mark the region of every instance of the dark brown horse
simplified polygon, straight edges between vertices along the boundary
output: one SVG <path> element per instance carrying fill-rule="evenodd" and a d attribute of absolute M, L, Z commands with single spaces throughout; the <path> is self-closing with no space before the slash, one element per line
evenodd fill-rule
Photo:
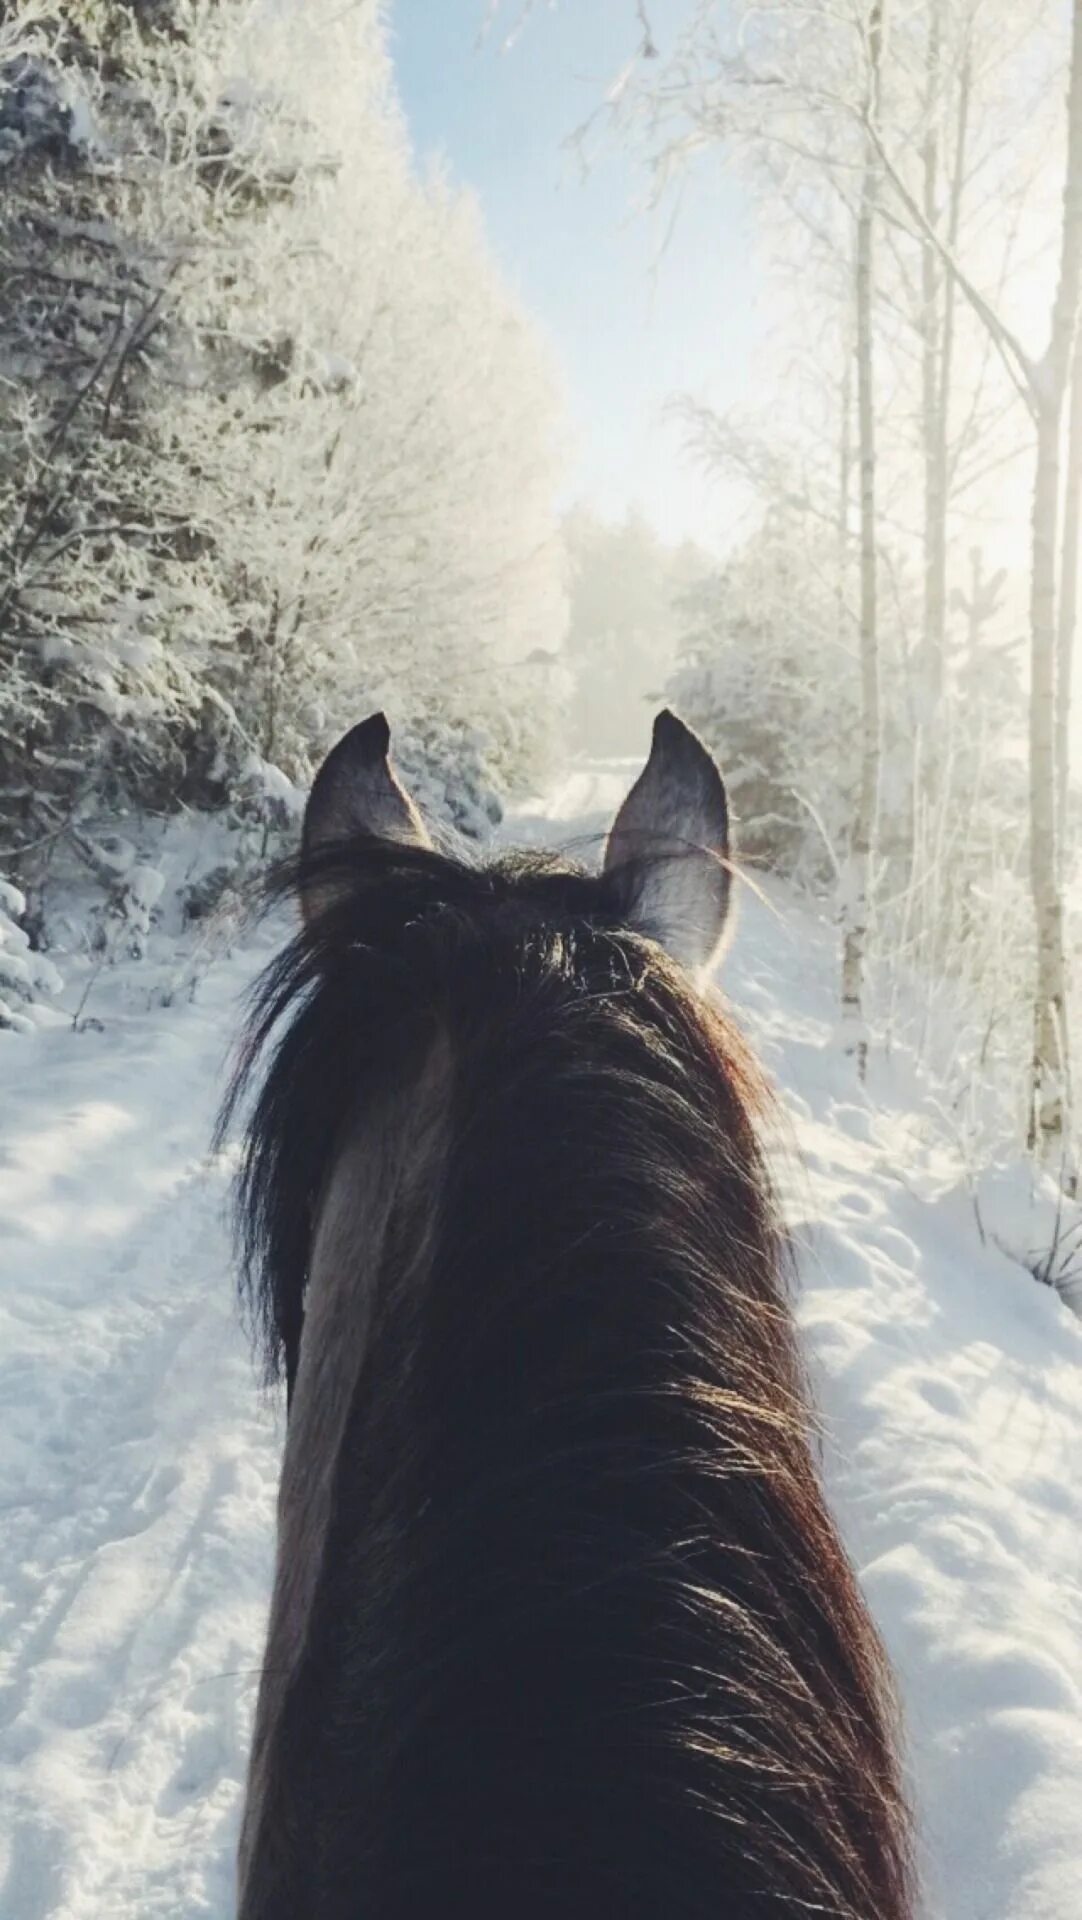
<path fill-rule="evenodd" d="M 280 1494 L 278 1564 L 240 1849 L 241 1920 L 758 1920 L 812 1914 L 890 1920 L 912 1915 L 909 1846 L 884 1658 L 815 1476 L 812 1429 L 787 1297 L 785 1256 L 757 1134 L 765 1093 L 730 1019 L 699 986 L 722 941 L 730 892 L 725 788 L 709 754 L 672 714 L 660 715 L 648 764 L 617 816 L 599 875 L 535 855 L 475 865 L 436 851 L 389 765 L 387 723 L 376 715 L 341 741 L 316 779 L 295 875 L 305 926 L 264 979 L 233 1104 L 271 1048 L 249 1123 L 241 1195 L 248 1289 L 291 1404 Z"/>

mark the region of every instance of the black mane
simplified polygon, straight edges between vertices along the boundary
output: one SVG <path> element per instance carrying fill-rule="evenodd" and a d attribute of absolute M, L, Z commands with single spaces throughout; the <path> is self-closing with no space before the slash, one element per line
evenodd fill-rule
<path fill-rule="evenodd" d="M 301 901 L 305 889 L 321 888 L 331 899 L 268 964 L 256 986 L 243 1046 L 217 1124 L 215 1142 L 221 1146 L 264 1067 L 246 1127 L 236 1209 L 242 1292 L 260 1342 L 268 1382 L 295 1375 L 313 1212 L 339 1141 L 366 1086 L 387 1072 L 409 1072 L 410 1048 L 427 1037 L 434 1009 L 443 1001 L 468 1020 L 484 1015 L 487 978 L 525 969 L 563 981 L 571 995 L 628 994 L 657 950 L 622 929 L 628 882 L 618 875 L 592 874 L 547 852 L 516 853 L 483 865 L 420 847 L 357 840 L 279 862 L 264 885 L 265 906 Z"/>
<path fill-rule="evenodd" d="M 269 1053 L 248 1126 L 239 1192 L 245 1280 L 271 1371 L 296 1375 L 313 1215 L 358 1106 L 417 1076 L 438 1037 L 452 1058 L 447 1164 L 432 1200 L 435 1250 L 423 1288 L 396 1286 L 391 1255 L 369 1276 L 377 1301 L 342 1460 L 309 1652 L 288 1704 L 293 1840 L 281 1839 L 281 1912 L 338 1920 L 419 1920 L 419 1916 L 695 1920 L 819 1912 L 852 1920 L 901 1920 L 911 1912 L 907 1836 L 885 1662 L 815 1479 L 812 1428 L 786 1293 L 786 1259 L 756 1129 L 767 1096 L 735 1028 L 651 942 L 625 931 L 627 875 L 592 876 L 544 854 L 474 865 L 430 851 L 362 840 L 304 867 L 323 905 L 264 976 L 223 1127 Z M 295 867 L 277 891 L 301 891 Z"/>

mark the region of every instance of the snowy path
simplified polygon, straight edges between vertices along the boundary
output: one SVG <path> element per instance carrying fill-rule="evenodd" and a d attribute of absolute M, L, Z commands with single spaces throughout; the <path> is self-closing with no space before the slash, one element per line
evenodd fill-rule
<path fill-rule="evenodd" d="M 242 988 L 267 949 L 264 943 L 216 966 L 195 1004 L 148 1010 L 137 967 L 110 993 L 104 1033 L 55 1031 L 3 1042 L 0 1189 L 0 1909 L 5 1920 L 231 1919 L 232 1854 L 269 1570 L 278 1435 L 235 1320 L 223 1212 L 228 1170 L 205 1156 L 213 1107 Z M 980 1249 L 969 1204 L 946 1184 L 894 1079 L 884 1076 L 871 1105 L 856 1092 L 832 1045 L 833 954 L 829 933 L 775 895 L 782 912 L 748 901 L 725 981 L 769 1066 L 786 1088 L 803 1163 L 786 1182 L 805 1252 L 802 1315 L 826 1418 L 827 1479 L 902 1678 L 922 1817 L 930 1913 L 948 1920 L 1076 1920 L 1082 1876 L 1082 1326 L 1000 1255 Z M 528 838 L 592 831 L 627 784 L 625 770 L 576 774 L 546 813 L 522 823 Z"/>
<path fill-rule="evenodd" d="M 223 1215 L 227 1171 L 206 1162 L 219 1065 L 235 1019 L 236 994 L 252 972 L 253 953 L 216 970 L 196 1007 L 110 1013 L 105 1033 L 50 1031 L 4 1049 L 5 1098 L 0 1158 L 0 1403 L 2 1414 L 0 1580 L 0 1911 L 7 1919 L 229 1915 L 235 1823 L 267 1587 L 276 1464 L 274 1423 L 255 1389 L 248 1353 L 234 1316 Z"/>
<path fill-rule="evenodd" d="M 781 922 L 750 910 L 726 972 L 727 985 L 769 1068 L 785 1090 L 799 1148 L 800 1168 L 790 1179 L 787 1210 L 803 1247 L 801 1316 L 827 1426 L 827 1479 L 857 1566 L 901 1679 L 919 1807 L 928 1911 L 944 1920 L 1076 1920 L 1082 1905 L 1082 1327 L 1053 1295 L 994 1249 L 981 1248 L 970 1199 L 947 1181 L 887 1070 L 873 1070 L 872 1098 L 864 1100 L 832 1043 L 835 981 L 833 943 L 778 896 Z"/>

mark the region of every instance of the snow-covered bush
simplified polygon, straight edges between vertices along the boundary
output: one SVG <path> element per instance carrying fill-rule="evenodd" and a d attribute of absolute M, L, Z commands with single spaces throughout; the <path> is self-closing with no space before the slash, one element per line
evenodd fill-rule
<path fill-rule="evenodd" d="M 29 1031 L 35 1024 L 28 1009 L 43 996 L 58 993 L 62 983 L 58 970 L 47 957 L 32 950 L 29 935 L 19 923 L 25 915 L 26 903 L 20 891 L 10 883 L 0 879 L 0 1030 Z"/>

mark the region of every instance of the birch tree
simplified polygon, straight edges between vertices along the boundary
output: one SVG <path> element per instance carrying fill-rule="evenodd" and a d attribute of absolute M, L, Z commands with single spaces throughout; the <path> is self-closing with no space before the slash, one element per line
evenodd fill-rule
<path fill-rule="evenodd" d="M 856 367 L 860 504 L 860 665 L 862 736 L 859 798 L 850 841 L 849 869 L 843 883 L 842 1015 L 862 1079 L 866 1070 L 867 1046 L 864 1017 L 864 971 L 868 924 L 871 869 L 877 813 L 880 751 L 879 656 L 878 626 L 874 335 L 873 326 L 876 218 L 879 192 L 879 162 L 870 137 L 865 139 L 855 242 Z M 872 0 L 867 17 L 867 114 L 877 118 L 881 104 L 885 0 Z"/>
<path fill-rule="evenodd" d="M 1057 530 L 1059 523 L 1062 434 L 1082 289 L 1082 0 L 1074 0 L 1066 111 L 1067 131 L 1060 258 L 1048 345 L 1040 363 L 1029 368 L 1028 382 L 1036 418 L 1037 439 L 1032 528 L 1030 746 L 1030 840 L 1031 880 L 1036 928 L 1037 964 L 1034 1030 L 1032 1140 L 1053 1163 L 1063 1156 L 1069 1082 L 1068 1011 L 1061 880 L 1056 853 L 1056 723 Z"/>
<path fill-rule="evenodd" d="M 1056 828 L 1059 857 L 1060 885 L 1065 885 L 1068 878 L 1067 847 L 1070 819 L 1071 735 L 1074 681 L 1074 656 L 1078 638 L 1080 540 L 1082 536 L 1082 328 L 1076 328 L 1072 368 L 1063 505 L 1059 606 L 1057 616 L 1057 655 L 1055 685 L 1056 779 Z"/>

